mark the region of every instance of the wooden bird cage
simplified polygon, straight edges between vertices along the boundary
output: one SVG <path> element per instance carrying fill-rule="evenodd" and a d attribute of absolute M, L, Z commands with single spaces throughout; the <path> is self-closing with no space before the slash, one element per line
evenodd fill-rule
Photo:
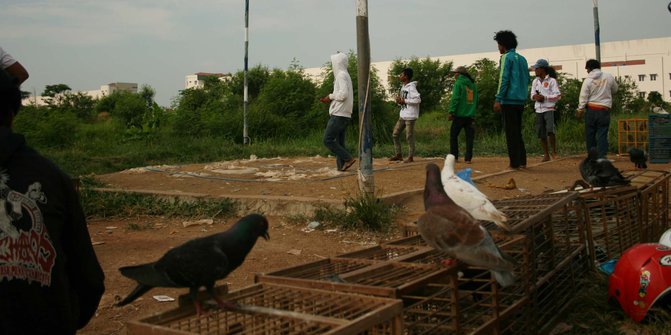
<path fill-rule="evenodd" d="M 631 148 L 638 148 L 648 153 L 648 119 L 620 119 L 618 122 L 618 155 L 628 154 L 628 150 Z"/>

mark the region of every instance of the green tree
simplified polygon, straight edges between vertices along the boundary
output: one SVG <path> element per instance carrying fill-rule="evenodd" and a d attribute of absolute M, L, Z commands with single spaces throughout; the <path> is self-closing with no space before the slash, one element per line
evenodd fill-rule
<path fill-rule="evenodd" d="M 389 93 L 393 98 L 398 94 L 398 90 L 401 85 L 398 76 L 404 68 L 409 67 L 413 69 L 413 76 L 412 81 L 418 81 L 417 87 L 421 95 L 421 110 L 427 112 L 435 110 L 443 99 L 453 83 L 453 78 L 450 72 L 453 65 L 451 61 L 442 63 L 438 60 L 433 60 L 428 57 L 421 59 L 414 57 L 409 60 L 395 60 L 391 65 L 387 74 L 389 79 Z"/>
<path fill-rule="evenodd" d="M 475 80 L 478 91 L 478 106 L 477 104 L 475 123 L 478 130 L 478 134 L 492 133 L 501 131 L 502 127 L 501 117 L 499 113 L 493 113 L 493 106 L 498 88 L 498 73 L 497 63 L 487 58 L 484 58 L 477 61 L 469 67 L 469 73 L 476 75 L 472 76 Z"/>

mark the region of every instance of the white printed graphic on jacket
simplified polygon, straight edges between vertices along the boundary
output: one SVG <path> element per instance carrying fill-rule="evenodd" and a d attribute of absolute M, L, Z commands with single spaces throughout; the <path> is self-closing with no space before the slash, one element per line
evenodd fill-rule
<path fill-rule="evenodd" d="M 405 100 L 405 104 L 401 105 L 400 114 L 400 118 L 404 120 L 415 120 L 418 118 L 420 111 L 419 106 L 421 102 L 420 94 L 417 90 L 416 86 L 418 82 L 414 81 L 403 85 L 400 91 L 400 96 Z"/>

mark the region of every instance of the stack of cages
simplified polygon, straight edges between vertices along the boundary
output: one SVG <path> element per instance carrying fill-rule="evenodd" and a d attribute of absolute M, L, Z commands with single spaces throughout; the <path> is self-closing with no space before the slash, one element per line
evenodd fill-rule
<path fill-rule="evenodd" d="M 658 242 L 661 236 L 667 229 L 671 228 L 669 225 L 669 181 L 671 173 L 664 171 L 647 170 L 643 171 L 627 171 L 622 174 L 631 181 L 630 185 L 637 189 L 639 194 L 639 213 L 641 229 L 640 243 Z"/>
<path fill-rule="evenodd" d="M 664 164 L 671 161 L 671 114 L 651 114 L 648 116 L 649 124 L 649 151 L 650 162 Z"/>
<path fill-rule="evenodd" d="M 218 309 L 210 310 L 201 315 L 196 315 L 193 305 L 189 303 L 172 310 L 136 321 L 128 322 L 127 333 L 139 335 L 150 334 L 154 335 L 193 334 L 257 334 L 270 335 L 274 334 L 291 335 L 332 334 L 403 335 L 402 312 L 402 303 L 398 300 L 271 284 L 264 283 L 250 286 L 221 296 L 221 298 L 237 303 L 240 307 L 236 310 Z"/>
<path fill-rule="evenodd" d="M 448 272 L 446 279 L 431 282 L 423 287 L 402 296 L 404 303 L 404 323 L 407 334 L 512 334 L 542 332 L 554 322 L 554 318 L 566 307 L 579 280 L 589 269 L 589 260 L 585 244 L 584 223 L 580 212 L 581 208 L 573 205 L 578 193 L 573 192 L 561 194 L 547 194 L 495 201 L 495 206 L 507 215 L 512 232 L 502 232 L 492 223 L 480 222 L 486 227 L 501 250 L 517 262 L 514 274 L 517 279 L 516 283 L 507 287 L 500 287 L 490 272 L 484 269 L 462 264 Z M 447 256 L 430 249 L 424 253 L 411 255 L 400 261 L 435 265 Z M 389 242 L 390 245 L 425 246 L 421 237 L 416 236 L 414 224 L 405 227 L 407 237 L 398 241 Z"/>
<path fill-rule="evenodd" d="M 628 154 L 628 150 L 632 148 L 637 148 L 647 152 L 648 150 L 648 119 L 622 119 L 618 121 L 618 155 Z"/>

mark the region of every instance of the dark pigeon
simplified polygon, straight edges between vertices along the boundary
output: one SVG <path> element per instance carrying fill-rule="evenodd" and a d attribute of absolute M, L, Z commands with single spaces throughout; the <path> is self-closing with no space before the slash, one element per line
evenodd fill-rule
<path fill-rule="evenodd" d="M 643 150 L 636 148 L 631 147 L 628 152 L 630 157 L 630 161 L 634 163 L 636 168 L 639 169 L 647 169 L 647 156 Z"/>
<path fill-rule="evenodd" d="M 200 287 L 205 287 L 209 295 L 219 303 L 219 307 L 234 308 L 235 304 L 220 299 L 215 296 L 213 289 L 216 281 L 224 278 L 236 268 L 241 265 L 259 237 L 269 240 L 268 229 L 268 221 L 264 216 L 257 214 L 252 214 L 242 218 L 226 231 L 208 236 L 191 240 L 170 250 L 156 262 L 141 265 L 124 267 L 118 269 L 123 275 L 137 281 L 139 285 L 117 305 L 122 306 L 130 303 L 154 287 L 186 287 L 190 288 L 189 295 L 193 300 L 199 316 L 202 309 L 196 297 Z"/>
<path fill-rule="evenodd" d="M 486 268 L 492 271 L 498 283 L 504 287 L 512 284 L 515 280 L 513 273 L 515 262 L 497 247 L 487 230 L 467 211 L 457 205 L 445 192 L 441 179 L 441 172 L 436 164 L 431 163 L 426 166 L 427 171 L 424 197 L 425 213 L 418 220 L 417 227 L 420 234 L 427 243 L 434 248 L 445 252 L 452 257 L 474 266 Z"/>
<path fill-rule="evenodd" d="M 604 158 L 597 158 L 598 156 L 596 148 L 591 148 L 588 155 L 579 165 L 579 169 L 583 180 L 593 187 L 601 187 L 623 185 L 628 185 L 629 181 L 623 177 L 619 170 L 608 160 Z"/>

